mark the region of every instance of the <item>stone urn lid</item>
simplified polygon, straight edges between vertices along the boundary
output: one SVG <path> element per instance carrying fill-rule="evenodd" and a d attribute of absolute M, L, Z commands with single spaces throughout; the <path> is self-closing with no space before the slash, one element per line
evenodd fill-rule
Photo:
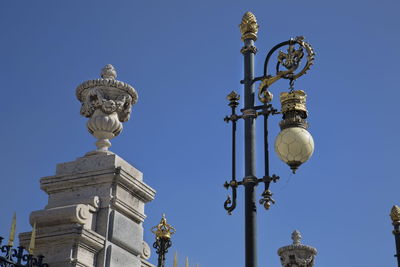
<path fill-rule="evenodd" d="M 128 93 L 132 97 L 131 105 L 135 104 L 138 99 L 138 95 L 135 89 L 130 85 L 122 81 L 116 80 L 117 74 L 115 69 L 112 64 L 107 64 L 102 70 L 100 74 L 101 78 L 92 80 L 89 80 L 82 83 L 76 88 L 76 96 L 80 102 L 85 102 L 86 100 L 87 91 L 93 88 L 111 89 L 118 90 Z"/>

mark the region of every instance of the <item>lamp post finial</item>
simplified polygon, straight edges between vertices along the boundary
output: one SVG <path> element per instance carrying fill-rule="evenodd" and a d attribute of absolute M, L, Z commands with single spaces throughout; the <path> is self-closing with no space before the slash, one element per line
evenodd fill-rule
<path fill-rule="evenodd" d="M 256 19 L 255 15 L 251 12 L 248 11 L 243 15 L 242 20 L 240 25 L 239 25 L 242 36 L 241 38 L 243 41 L 247 39 L 250 39 L 256 41 L 257 39 L 257 35 L 259 26 Z"/>
<path fill-rule="evenodd" d="M 400 221 L 400 207 L 396 205 L 394 205 L 391 210 L 390 216 L 393 222 Z"/>

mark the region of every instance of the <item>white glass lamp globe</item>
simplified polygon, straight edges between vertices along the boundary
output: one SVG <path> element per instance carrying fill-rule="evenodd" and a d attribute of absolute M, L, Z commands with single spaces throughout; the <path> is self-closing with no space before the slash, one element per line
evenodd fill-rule
<path fill-rule="evenodd" d="M 288 164 L 294 173 L 301 164 L 305 162 L 310 158 L 313 153 L 314 149 L 314 143 L 313 139 L 311 135 L 308 131 L 303 128 L 299 127 L 290 127 L 282 130 L 277 137 L 275 141 L 275 151 L 281 160 Z"/>

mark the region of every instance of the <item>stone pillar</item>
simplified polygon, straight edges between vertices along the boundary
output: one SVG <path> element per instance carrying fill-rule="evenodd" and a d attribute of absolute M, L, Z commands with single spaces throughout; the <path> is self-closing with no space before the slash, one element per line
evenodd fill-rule
<path fill-rule="evenodd" d="M 108 149 L 111 145 L 109 140 L 119 134 L 122 130 L 122 122 L 129 120 L 132 105 L 136 103 L 137 93 L 129 84 L 115 80 L 117 71 L 110 65 L 106 65 L 101 74 L 102 78 L 82 83 L 76 90 L 78 99 L 82 102 L 81 114 L 89 119 L 87 126 L 90 133 L 98 139 L 96 143 L 97 150 L 92 151 L 74 161 L 58 164 L 54 176 L 45 177 L 40 180 L 41 189 L 48 193 L 48 203 L 43 210 L 33 211 L 30 216 L 30 223 L 37 225 L 35 255 L 41 254 L 45 256 L 45 261 L 52 267 L 153 267 L 147 260 L 150 256 L 150 249 L 147 243 L 143 241 L 143 222 L 146 217 L 144 213 L 144 207 L 146 203 L 154 199 L 156 191 L 143 182 L 143 174 L 138 170 Z M 30 239 L 30 233 L 21 233 L 20 238 L 21 245 L 27 247 Z"/>
<path fill-rule="evenodd" d="M 281 263 L 283 267 L 314 267 L 314 260 L 317 253 L 316 249 L 310 246 L 304 245 L 300 242 L 302 237 L 299 231 L 295 230 L 292 234 L 293 244 L 283 247 L 278 250 L 278 254 L 280 257 Z"/>
<path fill-rule="evenodd" d="M 76 161 L 58 164 L 55 176 L 41 178 L 41 188 L 49 195 L 48 204 L 43 210 L 31 212 L 30 223 L 37 222 L 37 234 L 35 254 L 42 254 L 46 256 L 46 261 L 52 266 L 62 267 L 66 266 L 115 267 L 130 267 L 153 266 L 146 262 L 150 255 L 150 250 L 147 244 L 144 244 L 142 223 L 146 217 L 144 213 L 144 204 L 154 199 L 155 191 L 142 181 L 143 174 L 118 156 L 114 154 L 110 155 L 97 155 L 78 158 Z M 29 244 L 30 233 L 24 233 L 20 235 L 21 244 L 25 245 Z"/>

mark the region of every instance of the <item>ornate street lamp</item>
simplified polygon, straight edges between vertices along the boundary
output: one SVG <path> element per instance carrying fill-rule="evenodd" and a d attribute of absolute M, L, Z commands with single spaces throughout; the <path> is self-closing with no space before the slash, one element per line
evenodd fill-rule
<path fill-rule="evenodd" d="M 236 208 L 237 187 L 241 185 L 245 186 L 245 241 L 246 267 L 257 267 L 256 230 L 256 215 L 257 211 L 256 204 L 255 188 L 259 183 L 263 182 L 265 186 L 260 203 L 267 209 L 276 202 L 272 199 L 272 193 L 269 188 L 271 182 L 276 182 L 279 178 L 276 174 L 270 175 L 269 168 L 268 125 L 268 119 L 270 115 L 282 114 L 282 120 L 280 124 L 281 131 L 275 140 L 275 150 L 280 159 L 287 163 L 294 174 L 299 166 L 308 160 L 313 153 L 314 145 L 313 139 L 307 130 L 308 126 L 306 119 L 308 115 L 306 107 L 306 93 L 301 90 L 294 90 L 294 82 L 308 71 L 313 64 L 315 54 L 310 44 L 306 43 L 303 37 L 296 37 L 278 44 L 269 51 L 265 59 L 263 75 L 259 77 L 254 76 L 254 57 L 257 52 L 254 42 L 257 40 L 258 26 L 255 15 L 248 11 L 243 17 L 240 26 L 244 47 L 240 50 L 244 57 L 244 78 L 241 82 L 244 86 L 244 108 L 240 110 L 241 114 L 237 113 L 236 109 L 239 104 L 240 96 L 234 91 L 227 96 L 231 110 L 231 115 L 224 118 L 225 122 L 232 122 L 232 180 L 223 184 L 227 189 L 232 188 L 232 199 L 229 195 L 223 206 L 230 214 Z M 263 116 L 264 124 L 264 154 L 265 174 L 261 179 L 256 176 L 255 155 L 255 121 L 258 116 Z M 245 171 L 245 176 L 241 182 L 236 179 L 236 124 L 239 119 L 244 119 Z M 289 80 L 289 91 L 281 93 L 280 97 L 281 107 L 280 111 L 274 108 L 271 103 L 273 96 L 269 89 L 271 85 L 281 79 Z M 287 47 L 287 52 L 279 51 L 274 74 L 268 73 L 268 68 L 272 55 L 282 47 Z M 255 82 L 261 82 L 257 94 L 262 105 L 255 105 Z"/>
<path fill-rule="evenodd" d="M 171 246 L 172 244 L 171 239 L 171 235 L 176 233 L 174 232 L 176 232 L 175 228 L 168 224 L 164 213 L 160 222 L 157 226 L 155 226 L 150 230 L 155 234 L 156 240 L 153 244 L 153 246 L 156 250 L 157 255 L 158 253 L 158 263 L 157 267 L 164 267 L 165 265 L 166 254 Z"/>

